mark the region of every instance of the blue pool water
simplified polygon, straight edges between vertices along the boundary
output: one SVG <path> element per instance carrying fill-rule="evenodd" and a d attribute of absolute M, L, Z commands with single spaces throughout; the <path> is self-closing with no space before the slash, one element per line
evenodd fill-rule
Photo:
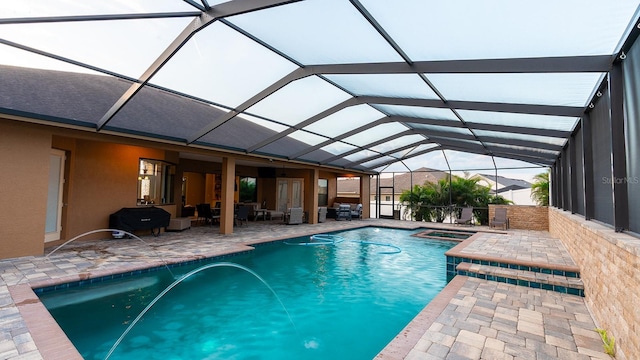
<path fill-rule="evenodd" d="M 344 240 L 335 244 L 295 246 L 282 243 L 260 246 L 253 252 L 224 259 L 252 270 L 265 280 L 275 293 L 250 273 L 236 267 L 222 266 L 205 269 L 184 280 L 159 299 L 123 339 L 109 359 L 371 359 L 407 325 L 446 284 L 445 252 L 457 243 L 446 241 L 423 239 L 410 236 L 413 231 L 369 227 L 339 233 Z M 118 338 L 149 303 L 179 276 L 205 265 L 201 263 L 172 268 L 174 276 L 166 269 L 97 284 L 41 293 L 40 298 L 85 359 L 103 359 Z M 291 244 L 310 241 L 306 237 L 286 241 Z"/>

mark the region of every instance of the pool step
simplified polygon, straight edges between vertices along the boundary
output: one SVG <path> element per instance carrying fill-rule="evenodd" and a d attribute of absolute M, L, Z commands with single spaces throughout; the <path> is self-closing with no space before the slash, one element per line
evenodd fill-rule
<path fill-rule="evenodd" d="M 551 269 L 541 269 L 542 271 L 521 270 L 518 266 L 507 267 L 478 264 L 469 262 L 461 262 L 456 267 L 456 274 L 478 278 L 534 288 L 537 288 L 575 295 L 584 296 L 584 285 L 577 272 L 568 272 Z M 565 276 L 569 274 L 572 276 Z"/>

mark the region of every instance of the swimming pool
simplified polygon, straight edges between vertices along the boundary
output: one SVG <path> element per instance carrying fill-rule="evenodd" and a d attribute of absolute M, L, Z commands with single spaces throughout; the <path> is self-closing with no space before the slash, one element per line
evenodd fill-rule
<path fill-rule="evenodd" d="M 191 276 L 164 295 L 129 332 L 112 354 L 111 359 L 327 359 L 371 359 L 408 324 L 446 284 L 446 266 L 444 253 L 457 243 L 411 237 L 414 231 L 376 228 L 363 228 L 339 233 L 344 240 L 334 245 L 292 246 L 282 242 L 257 247 L 255 251 L 224 259 L 248 268 L 261 276 L 274 292 L 247 271 L 234 267 L 217 267 L 209 268 Z M 165 269 L 112 281 L 39 294 L 42 301 L 85 359 L 103 359 L 118 338 L 149 303 L 180 275 L 201 267 L 204 263 L 172 268 L 173 276 Z M 306 237 L 288 240 L 290 244 L 309 241 Z"/>

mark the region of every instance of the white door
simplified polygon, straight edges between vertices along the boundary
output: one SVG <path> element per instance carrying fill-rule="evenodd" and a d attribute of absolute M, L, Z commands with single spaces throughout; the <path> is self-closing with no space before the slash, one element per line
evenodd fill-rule
<path fill-rule="evenodd" d="M 44 241 L 47 242 L 59 240 L 62 228 L 61 223 L 61 217 L 63 202 L 64 169 L 65 161 L 65 155 L 64 151 L 52 149 L 50 156 L 48 191 L 46 214 L 45 234 Z"/>
<path fill-rule="evenodd" d="M 277 210 L 285 212 L 292 207 L 297 207 L 304 208 L 303 198 L 304 200 L 304 180 L 300 178 L 278 178 L 277 181 Z"/>

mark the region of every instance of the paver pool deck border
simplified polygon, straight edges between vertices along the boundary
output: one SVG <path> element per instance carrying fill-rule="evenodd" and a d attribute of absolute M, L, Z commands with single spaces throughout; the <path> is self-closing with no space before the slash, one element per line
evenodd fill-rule
<path fill-rule="evenodd" d="M 592 330 L 596 327 L 582 297 L 461 276 L 456 276 L 434 300 L 392 341 L 377 355 L 379 359 L 610 359 L 602 350 L 602 344 L 598 334 Z M 259 222 L 240 228 L 233 235 L 221 236 L 212 227 L 196 227 L 180 233 L 168 233 L 141 243 L 129 241 L 111 240 L 78 242 L 51 258 L 27 257 L 0 261 L 0 323 L 2 330 L 0 341 L 0 359 L 72 359 L 81 357 L 31 289 L 139 269 L 251 250 L 251 245 L 294 237 L 366 226 L 379 226 L 411 229 L 430 228 L 453 228 L 448 224 L 430 224 L 390 220 L 368 219 L 353 222 L 329 222 L 317 225 L 286 226 L 271 222 Z M 522 231 L 494 232 L 482 227 L 470 228 L 480 232 L 451 250 L 466 255 L 538 264 L 544 262 L 574 270 L 575 265 L 561 243 L 546 232 Z"/>

